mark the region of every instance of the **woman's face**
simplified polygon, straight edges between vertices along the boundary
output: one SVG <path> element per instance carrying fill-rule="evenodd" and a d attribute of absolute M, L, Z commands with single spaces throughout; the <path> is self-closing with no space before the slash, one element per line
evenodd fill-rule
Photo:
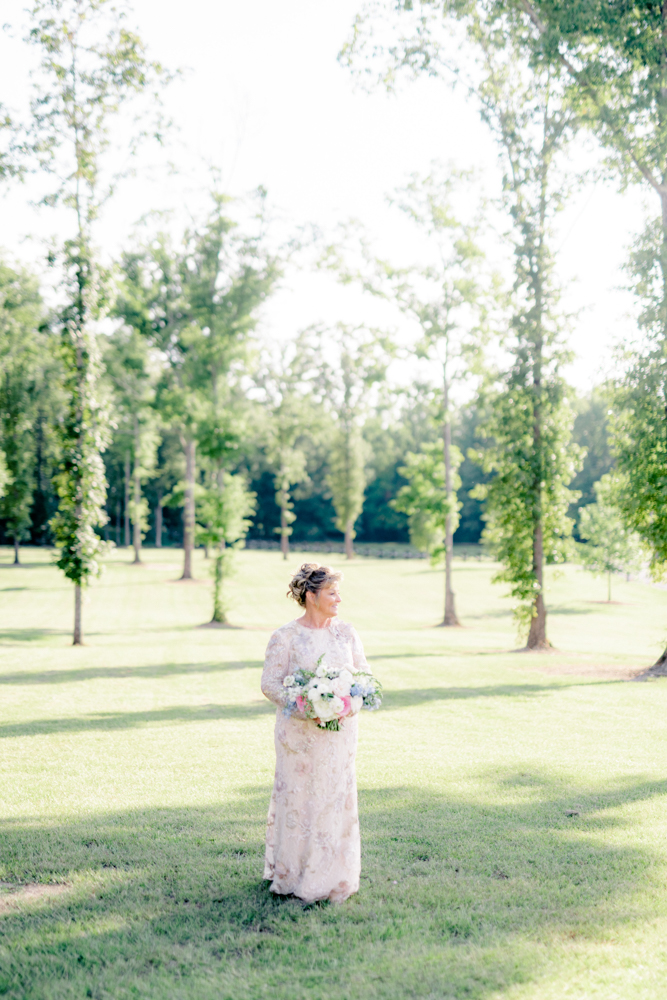
<path fill-rule="evenodd" d="M 338 612 L 338 606 L 341 602 L 341 599 L 338 588 L 338 584 L 334 583 L 319 590 L 317 594 L 307 593 L 307 599 L 311 597 L 313 606 L 316 610 L 327 617 L 335 617 Z"/>

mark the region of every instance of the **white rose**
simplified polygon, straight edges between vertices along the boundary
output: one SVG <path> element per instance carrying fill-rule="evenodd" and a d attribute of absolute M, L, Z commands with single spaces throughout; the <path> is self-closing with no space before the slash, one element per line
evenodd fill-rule
<path fill-rule="evenodd" d="M 288 675 L 284 678 L 283 682 L 283 686 L 288 687 L 293 686 L 295 682 L 294 677 L 293 675 Z"/>
<path fill-rule="evenodd" d="M 335 718 L 336 714 L 332 707 L 333 699 L 323 699 L 317 696 L 313 696 L 311 699 L 314 711 L 317 717 L 323 721 L 329 721 Z"/>
<path fill-rule="evenodd" d="M 322 678 L 327 675 L 327 669 L 325 663 L 320 663 L 317 667 L 315 673 L 317 677 Z"/>
<path fill-rule="evenodd" d="M 318 693 L 319 695 L 326 694 L 330 694 L 334 693 L 332 685 L 328 680 L 318 679 L 312 686 L 311 690 Z"/>
<path fill-rule="evenodd" d="M 353 679 L 352 674 L 348 671 L 344 669 L 336 679 L 332 682 L 332 690 L 335 695 L 339 697 L 343 697 L 349 695 Z"/>
<path fill-rule="evenodd" d="M 359 695 L 351 697 L 351 710 L 352 714 L 357 714 L 361 709 L 363 705 L 363 697 Z"/>
<path fill-rule="evenodd" d="M 330 700 L 330 704 L 333 712 L 336 717 L 344 710 L 344 703 L 340 697 L 335 697 Z"/>

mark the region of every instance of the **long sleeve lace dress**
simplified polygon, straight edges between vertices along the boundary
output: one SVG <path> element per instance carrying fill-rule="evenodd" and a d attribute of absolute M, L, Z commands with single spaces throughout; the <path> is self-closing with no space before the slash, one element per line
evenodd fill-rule
<path fill-rule="evenodd" d="M 356 670 L 368 670 L 361 640 L 352 625 L 333 619 L 325 628 L 314 629 L 293 621 L 275 631 L 268 644 L 261 686 L 264 695 L 278 706 L 275 728 L 276 769 L 268 817 L 264 877 L 272 880 L 270 889 L 277 894 L 293 894 L 308 902 L 325 899 L 340 902 L 359 890 L 360 844 L 355 767 L 358 727 L 358 716 L 346 717 L 339 732 L 320 729 L 314 721 L 285 716 L 282 711 L 285 701 L 283 678 L 301 667 L 312 671 L 320 655 L 326 654 L 327 665 Z"/>

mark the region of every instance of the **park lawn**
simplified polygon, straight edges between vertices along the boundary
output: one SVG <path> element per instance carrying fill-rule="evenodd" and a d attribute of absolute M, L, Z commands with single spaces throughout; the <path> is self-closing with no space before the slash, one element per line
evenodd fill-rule
<path fill-rule="evenodd" d="M 117 551 L 85 600 L 86 647 L 71 648 L 72 592 L 43 551 L 24 550 L 25 567 L 13 569 L 7 549 L 0 552 L 0 996 L 25 1000 L 144 998 L 164 1000 L 302 1000 L 376 998 L 384 1000 L 561 1000 L 652 1000 L 667 993 L 667 789 L 666 756 L 667 682 L 628 683 L 627 677 L 655 659 L 667 635 L 667 591 L 637 583 L 615 583 L 615 605 L 604 605 L 605 584 L 571 565 L 549 582 L 550 634 L 559 651 L 544 655 L 519 653 L 508 600 L 490 581 L 493 565 L 472 560 L 455 565 L 461 630 L 435 629 L 441 613 L 443 575 L 422 561 L 359 559 L 345 567 L 343 616 L 357 624 L 374 670 L 386 685 L 385 709 L 362 717 L 358 766 L 363 860 L 361 893 L 340 907 L 274 899 L 261 879 L 264 823 L 273 771 L 273 711 L 258 691 L 262 657 L 270 630 L 296 614 L 284 597 L 289 571 L 305 557 L 255 551 L 240 552 L 231 595 L 231 630 L 198 628 L 210 617 L 210 588 L 200 552 L 195 565 L 200 582 L 179 584 L 180 552 L 145 550 L 146 567 L 131 567 L 128 552 Z"/>

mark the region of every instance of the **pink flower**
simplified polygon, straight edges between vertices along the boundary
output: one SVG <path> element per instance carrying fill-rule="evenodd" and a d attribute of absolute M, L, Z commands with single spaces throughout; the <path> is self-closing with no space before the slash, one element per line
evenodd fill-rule
<path fill-rule="evenodd" d="M 299 712 L 304 713 L 304 708 L 305 702 L 303 696 L 299 695 L 296 698 L 296 702 Z"/>
<path fill-rule="evenodd" d="M 352 708 L 351 698 L 348 694 L 348 696 L 341 697 L 344 704 L 344 710 L 339 714 L 339 718 L 343 718 L 350 713 Z"/>

